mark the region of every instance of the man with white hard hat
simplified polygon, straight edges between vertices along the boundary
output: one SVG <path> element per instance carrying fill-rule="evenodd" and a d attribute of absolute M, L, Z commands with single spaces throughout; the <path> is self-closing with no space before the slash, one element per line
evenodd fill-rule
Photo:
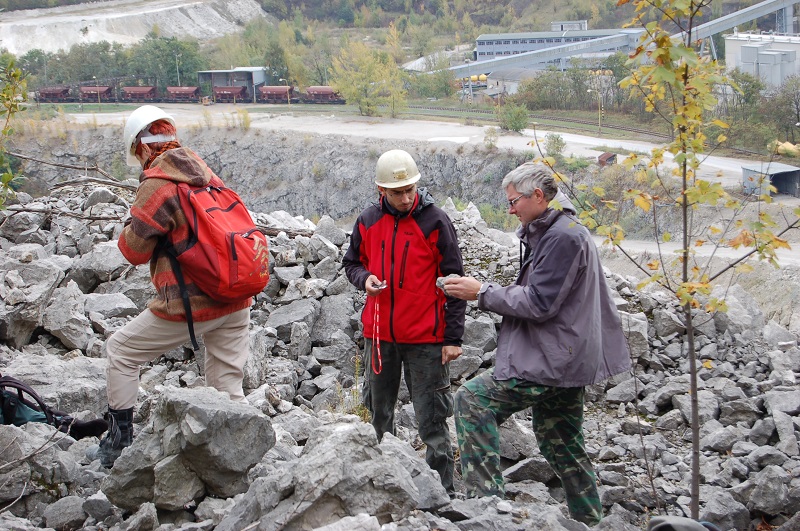
<path fill-rule="evenodd" d="M 412 156 L 403 150 L 390 150 L 382 155 L 377 162 L 376 179 L 380 199 L 361 213 L 354 226 L 349 247 L 343 262 L 349 281 L 358 288 L 366 291 L 368 297 L 362 314 L 363 334 L 365 338 L 366 370 L 364 400 L 371 413 L 373 426 L 379 439 L 386 433 L 395 433 L 394 414 L 402 373 L 407 384 L 417 419 L 420 438 L 427 445 L 426 460 L 430 467 L 438 472 L 443 486 L 453 496 L 453 450 L 446 420 L 453 412 L 453 399 L 450 391 L 449 362 L 461 356 L 466 302 L 448 297 L 436 286 L 437 278 L 452 274 L 463 275 L 463 266 L 455 229 L 447 214 L 435 205 L 432 197 L 425 189 L 416 187 L 421 175 Z"/>

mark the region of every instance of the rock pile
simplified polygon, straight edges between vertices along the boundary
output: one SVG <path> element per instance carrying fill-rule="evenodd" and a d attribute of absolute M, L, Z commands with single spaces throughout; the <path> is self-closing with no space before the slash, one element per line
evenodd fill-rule
<path fill-rule="evenodd" d="M 135 415 L 136 439 L 110 472 L 86 460 L 83 453 L 92 440 L 74 440 L 44 424 L 0 427 L 0 529 L 169 529 L 466 530 L 579 530 L 587 527 L 568 518 L 559 481 L 540 454 L 526 412 L 518 413 L 501 427 L 508 499 L 451 500 L 423 459 L 407 392 L 400 394 L 397 438 L 387 434 L 379 444 L 370 425 L 360 421 L 358 387 L 363 367 L 359 314 L 365 297 L 348 283 L 340 266 L 349 235 L 326 216 L 315 223 L 280 212 L 256 215 L 259 224 L 281 230 L 271 237 L 272 280 L 252 307 L 251 351 L 244 382 L 250 405 L 233 404 L 203 385 L 203 355 L 186 348 L 173 350 L 143 370 Z M 130 267 L 116 248 L 116 240 L 131 199 L 129 190 L 96 187 L 92 190 L 65 188 L 37 201 L 25 196 L 0 214 L 0 371 L 31 383 L 51 405 L 85 419 L 98 416 L 105 410 L 105 339 L 145 306 L 152 293 L 147 267 Z M 765 521 L 783 530 L 800 529 L 800 452 L 800 394 L 796 382 L 800 359 L 796 336 L 769 320 L 746 291 L 735 285 L 725 295 L 730 310 L 724 314 L 696 314 L 701 432 L 701 517 L 725 529 L 748 530 Z M 689 378 L 683 323 L 673 298 L 658 290 L 636 291 L 634 279 L 607 272 L 635 359 L 635 371 L 589 389 L 585 426 L 586 444 L 595 463 L 606 517 L 595 529 L 642 530 L 650 513 L 688 514 L 691 458 Z M 458 212 L 449 200 L 444 206 L 456 224 L 468 274 L 508 285 L 519 268 L 519 247 L 513 236 L 488 228 L 474 206 Z M 454 388 L 492 364 L 499 318 L 469 304 L 463 354 L 450 368 Z"/>

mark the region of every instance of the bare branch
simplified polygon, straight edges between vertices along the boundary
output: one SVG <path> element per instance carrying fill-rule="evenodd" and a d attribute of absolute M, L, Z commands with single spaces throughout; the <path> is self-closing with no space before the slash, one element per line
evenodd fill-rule
<path fill-rule="evenodd" d="M 104 184 L 121 188 L 135 192 L 139 187 L 132 185 L 120 181 L 101 179 L 89 177 L 83 177 L 78 179 L 56 183 L 51 186 L 53 190 L 70 186 L 78 186 L 89 183 Z"/>
<path fill-rule="evenodd" d="M 313 231 L 306 229 L 296 229 L 282 228 L 268 227 L 268 226 L 256 223 L 256 228 L 266 235 L 271 236 L 277 236 L 279 233 L 284 232 L 290 237 L 293 238 L 297 236 L 303 236 L 310 237 L 313 235 Z"/>
<path fill-rule="evenodd" d="M 760 251 L 764 247 L 755 247 L 744 255 L 733 261 L 709 278 L 709 282 L 714 280 L 737 265 L 741 263 L 754 254 Z M 800 228 L 800 218 L 797 218 L 793 223 L 785 228 L 776 235 L 778 238 L 790 230 Z"/>
<path fill-rule="evenodd" d="M 30 483 L 30 479 L 28 479 L 22 489 L 18 497 L 10 503 L 4 507 L 0 509 L 0 513 L 6 512 L 14 505 L 22 499 L 26 492 L 27 488 Z"/>
<path fill-rule="evenodd" d="M 11 205 L 7 207 L 8 211 L 12 212 L 12 216 L 18 213 L 26 212 L 33 213 L 40 213 L 50 215 L 57 215 L 92 221 L 104 221 L 109 220 L 116 221 L 120 221 L 125 218 L 125 214 L 103 216 L 95 215 L 85 215 L 63 210 L 55 209 L 50 207 L 42 208 L 32 208 L 19 205 Z"/>
<path fill-rule="evenodd" d="M 29 454 L 0 465 L 0 472 L 8 468 L 10 468 L 35 456 L 45 451 L 57 443 L 62 439 L 68 435 L 56 429 L 52 435 L 38 448 Z M 57 439 L 55 438 L 60 435 L 62 436 Z"/>
<path fill-rule="evenodd" d="M 113 182 L 117 182 L 105 171 L 100 168 L 96 165 L 92 166 L 85 166 L 72 165 L 47 161 L 21 154 L 8 151 L 8 154 L 15 157 L 56 167 L 89 171 L 94 171 L 104 176 Z"/>

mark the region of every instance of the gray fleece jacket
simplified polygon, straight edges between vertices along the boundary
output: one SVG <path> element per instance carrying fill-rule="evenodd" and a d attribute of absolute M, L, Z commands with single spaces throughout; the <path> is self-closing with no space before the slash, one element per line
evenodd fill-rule
<path fill-rule="evenodd" d="M 517 234 L 527 248 L 518 278 L 513 285 L 505 287 L 492 283 L 486 285 L 479 296 L 479 308 L 503 315 L 498 341 L 494 376 L 496 380 L 520 379 L 542 385 L 561 387 L 580 387 L 596 383 L 630 369 L 631 361 L 620 318 L 607 285 L 595 244 L 588 231 L 570 213 L 549 208 L 540 217 L 519 229 Z"/>

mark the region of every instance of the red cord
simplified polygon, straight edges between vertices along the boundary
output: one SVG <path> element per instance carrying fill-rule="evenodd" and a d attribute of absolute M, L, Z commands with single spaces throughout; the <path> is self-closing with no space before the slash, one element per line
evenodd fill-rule
<path fill-rule="evenodd" d="M 382 359 L 380 347 L 379 326 L 379 309 L 378 296 L 375 296 L 375 305 L 373 331 L 373 348 L 371 354 L 371 364 L 373 372 L 377 375 L 381 373 L 382 369 Z M 377 367 L 376 369 L 375 358 L 374 352 L 377 351 Z"/>

